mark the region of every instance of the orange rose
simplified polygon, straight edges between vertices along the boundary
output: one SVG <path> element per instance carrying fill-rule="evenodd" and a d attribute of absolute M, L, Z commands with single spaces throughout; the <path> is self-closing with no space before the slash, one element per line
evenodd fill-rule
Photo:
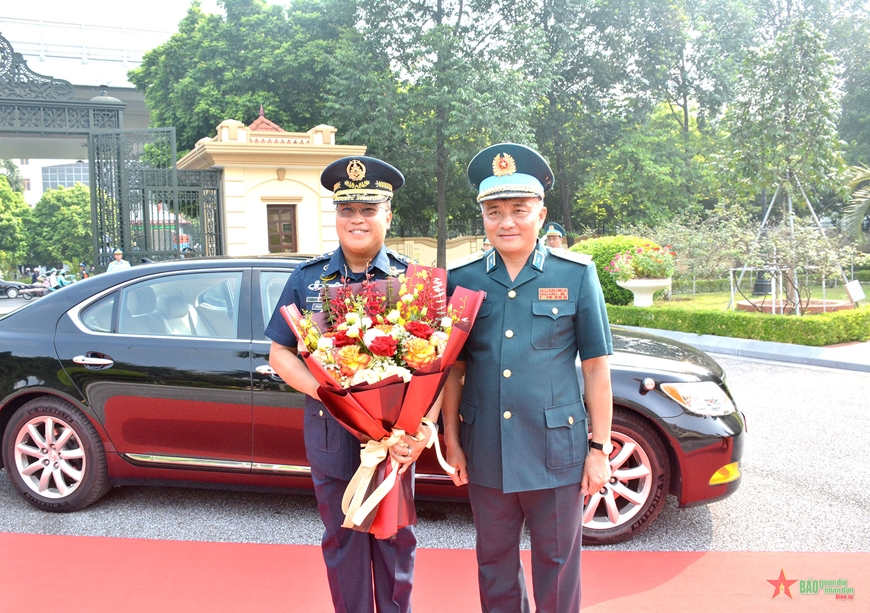
<path fill-rule="evenodd" d="M 436 347 L 431 344 L 427 340 L 416 337 L 411 337 L 403 342 L 404 353 L 403 358 L 410 369 L 416 370 L 432 362 L 438 357 Z"/>
<path fill-rule="evenodd" d="M 347 376 L 351 376 L 358 371 L 368 366 L 372 359 L 372 356 L 360 352 L 359 346 L 354 345 L 348 345 L 335 350 L 334 355 L 336 362 L 339 366 L 342 375 Z"/>

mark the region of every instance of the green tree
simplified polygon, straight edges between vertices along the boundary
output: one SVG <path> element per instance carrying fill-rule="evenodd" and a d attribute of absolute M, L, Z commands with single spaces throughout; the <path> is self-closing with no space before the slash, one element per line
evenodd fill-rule
<path fill-rule="evenodd" d="M 746 51 L 751 45 L 754 34 L 752 12 L 743 0 L 681 0 L 673 4 L 675 29 L 669 62 L 665 67 L 666 77 L 658 80 L 660 93 L 684 134 L 688 133 L 693 120 L 697 120 L 699 128 L 703 130 L 710 120 L 716 120 L 725 104 L 732 99 L 742 60 Z"/>
<path fill-rule="evenodd" d="M 806 189 L 835 190 L 840 187 L 843 164 L 836 125 L 840 108 L 834 82 L 836 60 L 825 50 L 823 37 L 805 20 L 796 18 L 773 43 L 752 51 L 746 61 L 736 100 L 729 109 L 728 125 L 733 152 L 730 158 L 737 182 L 745 195 L 754 196 L 763 189 L 772 190 L 780 186 L 788 193 L 799 194 L 798 182 Z"/>
<path fill-rule="evenodd" d="M 25 225 L 31 213 L 31 209 L 24 200 L 23 195 L 12 188 L 5 174 L 0 173 L 0 271 L 7 271 L 17 265 L 24 263 L 26 256 L 26 236 Z"/>
<path fill-rule="evenodd" d="M 11 160 L 0 160 L 0 175 L 5 176 L 12 190 L 19 193 L 23 193 L 24 189 L 24 184 L 18 166 Z"/>
<path fill-rule="evenodd" d="M 673 36 L 671 4 L 645 0 L 539 0 L 530 19 L 532 26 L 540 31 L 544 44 L 545 62 L 542 66 L 543 74 L 548 75 L 549 87 L 543 90 L 532 120 L 539 149 L 548 159 L 555 172 L 556 182 L 554 189 L 547 197 L 550 218 L 562 222 L 569 234 L 575 233 L 571 210 L 577 187 L 597 151 L 611 146 L 623 127 L 635 118 L 643 118 L 655 102 L 649 94 L 651 82 L 658 83 L 671 54 Z M 644 62 L 613 62 L 614 58 L 643 57 Z"/>
<path fill-rule="evenodd" d="M 92 253 L 92 236 L 90 194 L 89 189 L 78 182 L 73 188 L 62 187 L 46 191 L 34 208 L 32 214 L 26 224 L 26 231 L 29 238 L 30 260 L 48 265 L 59 266 L 65 263 L 76 269 L 79 262 L 88 261 Z"/>
<path fill-rule="evenodd" d="M 667 104 L 662 104 L 647 121 L 625 126 L 615 143 L 590 160 L 588 171 L 576 194 L 578 216 L 581 222 L 603 232 L 616 226 L 633 223 L 653 225 L 666 221 L 678 213 L 701 209 L 716 203 L 719 184 L 713 160 L 700 154 L 689 157 L 677 154 L 685 143 L 690 150 L 711 151 L 715 145 L 715 132 L 702 133 L 698 131 L 696 121 L 692 118 L 688 135 L 676 127 Z"/>
<path fill-rule="evenodd" d="M 358 0 L 355 16 L 357 31 L 346 36 L 336 56 L 336 70 L 330 82 L 329 112 L 346 141 L 366 143 L 372 154 L 394 162 L 408 176 L 408 189 L 398 193 L 395 210 L 400 219 L 411 217 L 436 219 L 438 230 L 438 266 L 445 266 L 448 215 L 461 220 L 480 213 L 462 176 L 471 157 L 481 146 L 505 140 L 529 143 L 532 139 L 528 122 L 535 87 L 542 83 L 525 77 L 530 73 L 541 73 L 526 41 L 534 42 L 534 32 L 523 23 L 528 5 L 487 1 L 466 3 L 461 0 L 424 0 L 410 4 L 399 0 Z"/>
<path fill-rule="evenodd" d="M 863 239 L 863 230 L 865 219 L 870 213 L 870 168 L 859 166 L 850 168 L 852 175 L 848 186 L 852 190 L 851 197 L 844 211 L 841 226 L 843 233 L 859 240 Z"/>
<path fill-rule="evenodd" d="M 286 9 L 257 0 L 220 0 L 227 16 L 203 14 L 199 2 L 194 2 L 179 26 L 179 31 L 165 43 L 145 54 L 142 66 L 129 72 L 129 79 L 144 93 L 151 115 L 151 124 L 156 127 L 176 126 L 179 150 L 190 150 L 200 138 L 213 134 L 217 124 L 229 118 L 251 123 L 262 105 L 265 115 L 289 131 L 305 131 L 323 122 L 324 112 L 323 86 L 330 72 L 329 62 L 342 29 L 351 25 L 352 11 L 343 10 L 341 3 L 328 0 L 296 0 Z"/>
<path fill-rule="evenodd" d="M 840 16 L 829 35 L 830 41 L 829 48 L 841 63 L 841 78 L 843 93 L 841 104 L 842 113 L 838 126 L 839 136 L 845 143 L 844 156 L 849 164 L 870 166 L 870 47 L 867 43 L 870 38 L 870 7 L 864 4 L 859 7 L 852 7 L 847 13 Z"/>

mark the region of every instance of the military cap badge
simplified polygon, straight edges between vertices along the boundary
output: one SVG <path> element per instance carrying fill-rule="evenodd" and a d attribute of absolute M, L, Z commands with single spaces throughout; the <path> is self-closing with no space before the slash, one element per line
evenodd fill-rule
<path fill-rule="evenodd" d="M 393 166 L 375 158 L 364 156 L 354 156 L 339 159 L 327 166 L 321 174 L 321 183 L 323 187 L 333 192 L 333 202 L 338 203 L 356 202 L 367 203 L 380 203 L 391 199 L 394 191 L 404 185 L 404 176 Z"/>
<path fill-rule="evenodd" d="M 502 143 L 488 147 L 477 154 L 469 165 L 467 173 L 469 181 L 474 188 L 478 190 L 477 201 L 481 202 L 494 199 L 535 197 L 543 198 L 545 193 L 554 185 L 554 175 L 545 159 L 538 153 L 529 147 L 513 143 Z"/>

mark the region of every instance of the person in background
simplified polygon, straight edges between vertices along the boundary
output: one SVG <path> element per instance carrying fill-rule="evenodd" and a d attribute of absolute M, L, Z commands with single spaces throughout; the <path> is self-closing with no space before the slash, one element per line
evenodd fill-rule
<path fill-rule="evenodd" d="M 547 246 L 551 248 L 563 248 L 563 244 L 565 233 L 564 229 L 560 224 L 553 222 L 546 223 L 545 237 Z"/>
<path fill-rule="evenodd" d="M 59 286 L 58 276 L 56 268 L 52 268 L 47 275 L 45 283 L 47 288 L 55 288 Z"/>
<path fill-rule="evenodd" d="M 131 267 L 131 264 L 127 261 L 123 259 L 123 252 L 120 248 L 116 248 L 113 252 L 113 256 L 114 260 L 108 264 L 106 272 L 113 272 L 123 270 Z"/>
<path fill-rule="evenodd" d="M 328 166 L 321 175 L 321 185 L 333 192 L 339 247 L 296 267 L 287 282 L 265 333 L 271 340 L 270 365 L 287 384 L 307 395 L 304 418 L 304 441 L 323 527 L 322 548 L 334 609 L 341 613 L 410 613 L 416 538 L 413 526 L 403 528 L 391 539 L 377 539 L 371 534 L 341 527 L 344 517 L 341 507 L 343 495 L 360 462 L 360 442 L 335 420 L 317 397 L 318 384 L 297 354 L 297 340 L 279 310 L 280 306 L 294 304 L 301 310 L 322 311 L 322 288 L 399 275 L 407 269 L 407 260 L 385 247 L 384 242 L 392 218 L 391 203 L 393 192 L 404 184 L 404 176 L 391 165 L 371 157 L 358 156 L 339 159 Z M 390 455 L 404 466 L 411 466 L 426 444 L 409 441 L 392 446 Z"/>
<path fill-rule="evenodd" d="M 89 278 L 90 275 L 85 264 L 86 263 L 81 262 L 79 266 L 79 275 L 80 279 L 84 279 Z"/>
<path fill-rule="evenodd" d="M 40 269 L 37 265 L 33 270 L 31 276 L 31 284 L 36 284 L 40 275 Z"/>
<path fill-rule="evenodd" d="M 581 534 L 584 497 L 598 491 L 610 477 L 612 402 L 609 362 L 612 344 L 603 295 L 593 261 L 588 256 L 542 245 L 537 238 L 546 218 L 543 196 L 555 179 L 547 162 L 535 150 L 509 142 L 484 149 L 469 163 L 468 179 L 477 192 L 485 230 L 494 248 L 448 271 L 448 292 L 459 286 L 487 293 L 458 361 L 453 365 L 444 390 L 442 409 L 448 463 L 455 467 L 454 484 L 467 485 L 477 534 L 476 548 L 481 609 L 485 612 L 528 613 L 530 606 L 519 548 L 525 525 L 530 531 L 534 598 L 537 613 L 576 613 L 580 610 Z M 584 383 L 582 396 L 576 370 L 576 359 L 580 357 Z M 591 423 L 591 439 L 587 440 L 587 413 Z"/>

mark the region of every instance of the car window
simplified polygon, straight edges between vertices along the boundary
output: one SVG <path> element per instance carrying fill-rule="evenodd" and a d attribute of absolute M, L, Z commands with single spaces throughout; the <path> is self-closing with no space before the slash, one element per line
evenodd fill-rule
<path fill-rule="evenodd" d="M 262 271 L 260 277 L 260 285 L 263 325 L 262 330 L 267 326 L 276 307 L 285 285 L 290 276 L 291 271 Z"/>
<path fill-rule="evenodd" d="M 124 289 L 121 296 L 118 332 L 124 334 L 164 335 L 170 336 L 226 338 L 236 338 L 238 329 L 238 309 L 243 273 L 217 271 L 166 276 L 132 285 Z"/>
<path fill-rule="evenodd" d="M 90 305 L 82 311 L 81 318 L 84 325 L 91 330 L 99 332 L 111 332 L 112 328 L 112 319 L 117 293 L 113 293 L 95 303 Z"/>

